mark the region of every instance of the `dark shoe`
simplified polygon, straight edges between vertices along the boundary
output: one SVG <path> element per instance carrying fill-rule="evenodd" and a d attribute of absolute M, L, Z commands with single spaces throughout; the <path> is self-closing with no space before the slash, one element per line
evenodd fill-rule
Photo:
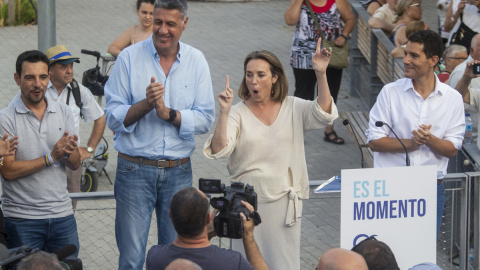
<path fill-rule="evenodd" d="M 325 133 L 324 141 L 329 142 L 340 145 L 340 144 L 344 144 L 344 139 L 340 137 L 338 137 L 335 131 L 333 131 L 329 133 Z M 331 138 L 332 134 L 335 137 Z"/>

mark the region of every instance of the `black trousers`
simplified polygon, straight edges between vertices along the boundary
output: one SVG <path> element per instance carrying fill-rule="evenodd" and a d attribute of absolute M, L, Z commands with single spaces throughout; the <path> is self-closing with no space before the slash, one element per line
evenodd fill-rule
<path fill-rule="evenodd" d="M 295 80 L 295 89 L 294 96 L 304 99 L 309 100 L 314 100 L 316 96 L 316 90 L 315 86 L 317 81 L 314 70 L 304 69 L 299 69 L 293 68 Z M 326 71 L 327 81 L 330 91 L 335 103 L 337 102 L 337 98 L 341 82 L 343 69 L 339 69 L 333 68 L 328 67 Z"/>

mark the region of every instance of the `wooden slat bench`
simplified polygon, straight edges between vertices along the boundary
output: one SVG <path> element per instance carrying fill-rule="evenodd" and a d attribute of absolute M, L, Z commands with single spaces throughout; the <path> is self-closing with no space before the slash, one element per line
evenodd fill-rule
<path fill-rule="evenodd" d="M 365 168 L 373 168 L 373 153 L 368 146 L 367 141 L 365 134 L 365 130 L 368 129 L 369 117 L 369 111 L 351 111 L 349 112 L 340 112 L 340 116 L 342 120 L 348 119 L 350 124 L 347 127 L 347 129 L 354 140 L 354 136 L 352 132 L 352 128 L 354 130 L 358 140 L 358 143 L 362 150 L 362 154 L 364 158 Z"/>

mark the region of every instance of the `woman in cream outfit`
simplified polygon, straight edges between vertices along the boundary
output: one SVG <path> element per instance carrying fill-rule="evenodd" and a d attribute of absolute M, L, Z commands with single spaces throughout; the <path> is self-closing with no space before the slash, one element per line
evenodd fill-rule
<path fill-rule="evenodd" d="M 304 149 L 304 132 L 311 129 L 319 129 L 329 125 L 338 117 L 337 110 L 330 93 L 325 72 L 329 62 L 331 53 L 325 49 L 320 50 L 321 39 L 320 38 L 312 61 L 318 82 L 318 96 L 316 100 L 310 101 L 287 95 L 288 91 L 288 83 L 282 65 L 276 56 L 267 51 L 251 52 L 244 61 L 244 77 L 238 93 L 242 101 L 232 106 L 234 96 L 227 77 L 226 89 L 218 95 L 220 110 L 218 122 L 214 134 L 205 142 L 204 153 L 208 158 L 215 159 L 229 156 L 228 169 L 233 181 L 237 181 L 252 185 L 258 195 L 258 211 L 263 221 L 254 232 L 254 236 L 269 268 L 278 270 L 287 269 L 300 269 L 300 243 L 302 204 L 302 199 L 308 199 L 309 193 L 308 177 Z M 244 253 L 242 240 L 235 240 L 232 249 Z"/>

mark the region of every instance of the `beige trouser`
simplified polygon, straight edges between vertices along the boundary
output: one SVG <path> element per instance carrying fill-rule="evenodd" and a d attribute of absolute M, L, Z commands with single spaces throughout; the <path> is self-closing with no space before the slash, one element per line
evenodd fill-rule
<path fill-rule="evenodd" d="M 73 171 L 67 167 L 66 166 L 67 184 L 67 189 L 69 193 L 73 193 L 80 192 L 81 179 L 82 171 L 82 167 L 80 166 L 77 170 Z M 72 199 L 72 206 L 74 210 L 76 208 L 77 200 L 73 201 Z"/>

